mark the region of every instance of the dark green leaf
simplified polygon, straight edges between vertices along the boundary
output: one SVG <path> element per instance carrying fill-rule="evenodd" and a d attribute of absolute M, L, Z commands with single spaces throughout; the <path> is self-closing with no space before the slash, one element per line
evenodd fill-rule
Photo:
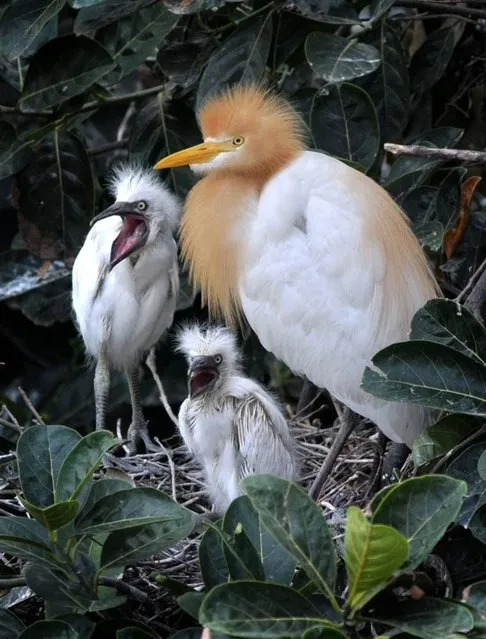
<path fill-rule="evenodd" d="M 347 0 L 287 0 L 283 6 L 284 9 L 298 15 L 321 23 L 338 24 L 359 24 L 359 18 L 356 11 Z"/>
<path fill-rule="evenodd" d="M 193 43 L 189 42 L 167 44 L 157 53 L 157 61 L 160 68 L 164 74 L 181 87 L 189 87 L 194 85 L 198 79 L 209 56 L 214 47 L 209 43 Z"/>
<path fill-rule="evenodd" d="M 195 619 L 198 620 L 200 606 L 205 596 L 206 593 L 190 591 L 192 592 L 187 592 L 177 598 L 177 602 L 181 609 L 185 612 L 190 615 Z"/>
<path fill-rule="evenodd" d="M 178 631 L 172 635 L 171 634 L 171 639 L 201 639 L 202 627 L 196 627 L 194 628 L 187 628 L 183 630 Z"/>
<path fill-rule="evenodd" d="M 249 637 L 257 639 L 263 637 L 288 639 L 301 636 L 304 631 L 317 625 L 333 627 L 331 623 L 321 618 L 318 612 L 311 603 L 296 591 L 282 585 L 242 581 L 219 585 L 211 590 L 202 603 L 199 618 L 200 623 L 214 631 L 244 638 Z"/>
<path fill-rule="evenodd" d="M 51 426 L 33 426 L 24 431 L 18 440 L 17 447 L 19 474 L 23 494 L 28 501 L 36 506 L 42 507 L 52 505 L 57 501 L 56 488 L 57 477 L 66 456 L 82 437 L 75 431 L 63 426 L 49 425 Z"/>
<path fill-rule="evenodd" d="M 36 154 L 33 159 L 17 177 L 17 184 L 19 191 L 19 208 L 18 215 L 21 234 L 29 251 L 44 259 L 51 260 L 61 257 L 65 260 L 74 259 L 83 243 L 89 228 L 89 223 L 93 215 L 95 203 L 94 184 L 90 159 L 86 150 L 80 139 L 71 133 L 56 131 L 53 135 L 45 138 L 36 149 Z"/>
<path fill-rule="evenodd" d="M 414 340 L 426 340 L 439 343 L 454 349 L 486 366 L 486 330 L 466 308 L 451 300 L 443 299 L 434 299 L 426 303 L 424 307 L 418 310 L 412 320 L 410 338 Z"/>
<path fill-rule="evenodd" d="M 28 161 L 32 153 L 29 143 L 20 139 L 18 133 L 15 128 L 11 123 L 4 121 L 0 121 L 0 179 L 3 179 L 18 172 Z"/>
<path fill-rule="evenodd" d="M 469 446 L 453 459 L 446 467 L 447 474 L 457 479 L 467 482 L 467 494 L 456 520 L 461 525 L 467 527 L 476 509 L 482 506 L 486 501 L 486 482 L 480 476 L 478 470 L 478 463 L 486 447 L 486 443 L 482 442 Z"/>
<path fill-rule="evenodd" d="M 88 514 L 96 503 L 103 498 L 109 495 L 113 495 L 121 491 L 127 491 L 128 489 L 133 488 L 130 482 L 117 478 L 105 478 L 100 480 L 95 481 L 92 486 L 86 501 L 83 507 L 83 511 L 78 518 L 79 521 Z"/>
<path fill-rule="evenodd" d="M 394 344 L 380 351 L 372 359 L 373 363 L 381 372 L 377 372 L 366 366 L 363 377 L 362 386 L 364 390 L 382 399 L 411 403 L 448 411 L 475 415 L 486 416 L 486 367 L 480 365 L 461 353 L 441 344 L 419 340 Z"/>
<path fill-rule="evenodd" d="M 44 508 L 40 508 L 32 504 L 26 500 L 20 498 L 23 504 L 32 516 L 50 531 L 55 531 L 68 523 L 74 519 L 78 513 L 80 504 L 78 500 L 60 502 Z"/>
<path fill-rule="evenodd" d="M 191 512 L 175 503 L 168 495 L 156 489 L 148 487 L 138 487 L 127 490 L 118 491 L 114 494 L 109 494 L 97 501 L 89 512 L 88 512 L 77 522 L 78 532 L 91 535 L 101 532 L 109 532 L 142 526 L 148 524 L 162 522 L 175 529 L 179 526 L 183 528 L 193 524 L 194 518 Z"/>
<path fill-rule="evenodd" d="M 395 4 L 396 0 L 374 0 L 371 4 L 371 18 L 370 18 L 372 22 L 376 22 Z"/>
<path fill-rule="evenodd" d="M 137 627 L 128 627 L 117 631 L 116 635 L 116 639 L 157 639 L 158 635 L 147 630 L 147 631 Z"/>
<path fill-rule="evenodd" d="M 43 261 L 24 250 L 10 250 L 0 253 L 0 301 L 6 300 L 20 296 L 24 297 L 25 294 L 44 288 L 50 283 L 70 278 L 70 270 L 58 263 L 51 265 L 47 273 L 39 275 L 39 271 Z"/>
<path fill-rule="evenodd" d="M 320 509 L 300 486 L 282 478 L 270 475 L 258 475 L 246 478 L 243 482 L 244 488 L 259 514 L 264 525 L 275 538 L 297 561 L 317 587 L 327 595 L 332 595 L 336 574 L 336 556 L 330 531 Z"/>
<path fill-rule="evenodd" d="M 379 493 L 372 503 L 373 516 L 372 522 L 391 526 L 401 533 L 408 540 L 410 553 L 404 569 L 413 570 L 426 558 L 440 540 L 448 527 L 455 519 L 460 509 L 467 491 L 467 483 L 442 475 L 430 475 L 406 480 L 387 489 L 383 497 Z"/>
<path fill-rule="evenodd" d="M 476 510 L 473 515 L 469 523 L 469 527 L 474 536 L 478 539 L 484 543 L 486 543 L 486 504 L 484 504 Z"/>
<path fill-rule="evenodd" d="M 344 634 L 339 630 L 334 628 L 328 628 L 321 626 L 315 626 L 305 631 L 302 636 L 302 639 L 347 639 L 348 636 Z"/>
<path fill-rule="evenodd" d="M 484 451 L 481 455 L 478 462 L 478 473 L 482 480 L 486 481 L 486 451 Z"/>
<path fill-rule="evenodd" d="M 398 628 L 415 636 L 425 639 L 443 639 L 455 632 L 467 632 L 473 628 L 473 617 L 467 607 L 456 602 L 428 597 L 415 601 L 411 600 L 402 602 L 394 609 L 388 608 L 382 612 L 373 614 L 372 619 Z"/>
<path fill-rule="evenodd" d="M 20 104 L 23 109 L 45 109 L 59 104 L 75 96 L 82 94 L 111 70 L 115 67 L 112 58 L 106 50 L 96 42 L 84 36 L 68 35 L 50 42 L 42 47 L 36 54 L 30 64 L 26 77 Z"/>
<path fill-rule="evenodd" d="M 464 175 L 464 171 L 463 167 L 457 167 L 450 170 L 439 186 L 436 197 L 436 213 L 437 217 L 444 227 L 445 231 L 449 230 L 457 224 L 462 204 L 462 182 Z"/>
<path fill-rule="evenodd" d="M 483 420 L 472 416 L 467 416 L 459 414 L 451 414 L 444 417 L 434 424 L 428 427 L 418 435 L 414 442 L 412 452 L 414 463 L 418 466 L 425 464 L 446 454 L 480 427 Z"/>
<path fill-rule="evenodd" d="M 65 0 L 17 0 L 6 7 L 0 21 L 0 49 L 11 59 L 18 57 L 33 43 L 46 25 L 63 7 Z"/>
<path fill-rule="evenodd" d="M 368 74 L 376 70 L 380 65 L 380 56 L 378 50 L 373 46 L 361 43 L 356 40 L 321 32 L 315 32 L 308 35 L 305 44 L 305 52 L 309 65 L 318 76 L 330 83 L 337 83 L 357 78 Z"/>
<path fill-rule="evenodd" d="M 81 8 L 76 17 L 74 25 L 74 32 L 78 34 L 90 34 L 94 31 L 102 28 L 111 23 L 122 19 L 131 14 L 136 14 L 140 9 L 149 4 L 150 0 L 102 0 L 104 1 L 92 6 Z"/>
<path fill-rule="evenodd" d="M 199 548 L 199 561 L 204 584 L 208 590 L 217 585 L 229 581 L 229 572 L 225 557 L 223 550 L 223 544 L 221 535 L 212 528 L 208 528 L 202 538 Z"/>
<path fill-rule="evenodd" d="M 72 289 L 71 274 L 69 270 L 64 268 L 64 264 L 56 260 L 55 264 L 66 273 L 63 278 L 60 272 L 57 281 L 53 273 L 54 280 L 42 287 L 25 293 L 20 296 L 10 298 L 7 302 L 9 308 L 19 311 L 32 322 L 39 326 L 49 327 L 58 322 L 66 322 L 72 319 L 71 293 Z M 42 275 L 37 279 L 42 281 Z"/>
<path fill-rule="evenodd" d="M 323 89 L 315 96 L 311 110 L 310 121 L 313 138 L 318 149 L 325 151 L 331 155 L 348 162 L 359 165 L 366 170 L 372 166 L 379 151 L 380 137 L 379 126 L 376 111 L 367 93 L 355 85 L 344 83 L 338 86 L 330 86 Z"/>
<path fill-rule="evenodd" d="M 59 473 L 57 480 L 56 492 L 58 500 L 76 499 L 99 466 L 104 453 L 114 446 L 117 442 L 112 433 L 105 430 L 98 430 L 87 435 L 78 442 L 69 453 L 65 459 Z"/>
<path fill-rule="evenodd" d="M 259 581 L 264 581 L 264 571 L 262 563 L 256 549 L 246 534 L 241 524 L 238 524 L 235 529 L 232 535 L 222 532 L 223 544 L 223 551 L 232 581 L 253 579 Z"/>
<path fill-rule="evenodd" d="M 454 31 L 450 28 L 438 29 L 428 35 L 424 43 L 415 54 L 412 59 L 410 69 L 411 83 L 413 91 L 417 92 L 419 91 L 424 92 L 428 90 L 441 79 L 452 56 L 454 49 Z"/>
<path fill-rule="evenodd" d="M 90 639 L 94 631 L 96 624 L 94 621 L 83 615 L 70 614 L 66 614 L 56 618 L 57 620 L 62 621 L 69 624 L 71 628 L 78 633 L 78 639 Z"/>
<path fill-rule="evenodd" d="M 0 630 L 2 639 L 17 639 L 18 635 L 25 629 L 25 625 L 11 612 L 0 607 Z"/>
<path fill-rule="evenodd" d="M 272 39 L 272 13 L 270 12 L 266 15 L 253 17 L 246 21 L 235 30 L 211 56 L 199 84 L 196 100 L 196 111 L 198 111 L 207 99 L 217 93 L 226 86 L 234 84 L 238 82 L 255 83 L 260 81 L 264 72 Z"/>
<path fill-rule="evenodd" d="M 232 534 L 240 523 L 257 552 L 264 569 L 265 581 L 279 583 L 286 585 L 291 584 L 296 565 L 296 559 L 282 547 L 264 526 L 257 512 L 248 497 L 244 495 L 234 500 L 229 507 L 224 518 L 223 529 L 228 534 Z"/>
<path fill-rule="evenodd" d="M 104 0 L 68 0 L 69 4 L 75 9 L 79 9 L 96 5 L 100 4 L 104 2 Z"/>
<path fill-rule="evenodd" d="M 481 581 L 468 586 L 463 592 L 463 599 L 465 603 L 473 608 L 473 614 L 475 618 L 475 637 L 478 629 L 486 630 L 486 581 Z M 483 639 L 483 634 L 478 638 Z"/>
<path fill-rule="evenodd" d="M 2 516 L 0 519 L 0 552 L 4 552 L 30 560 L 34 560 L 43 559 L 47 561 L 54 561 L 51 552 L 52 547 L 49 541 L 47 532 L 37 521 L 18 516 L 12 516 L 6 517 Z"/>
<path fill-rule="evenodd" d="M 27 628 L 19 635 L 17 639 L 78 639 L 78 635 L 76 631 L 71 628 L 67 623 L 56 620 L 51 620 L 47 621 L 38 621 L 34 623 Z"/>
<path fill-rule="evenodd" d="M 407 539 L 392 527 L 379 524 L 372 524 L 358 507 L 352 506 L 347 509 L 347 516 L 345 542 L 345 561 L 348 578 L 348 587 L 347 604 L 353 609 L 359 609 L 385 587 L 387 581 L 405 562 L 409 553 L 408 543 Z"/>

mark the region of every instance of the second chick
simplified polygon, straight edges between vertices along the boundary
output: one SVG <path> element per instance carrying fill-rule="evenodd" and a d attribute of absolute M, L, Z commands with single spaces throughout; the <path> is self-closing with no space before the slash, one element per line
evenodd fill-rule
<path fill-rule="evenodd" d="M 298 479 L 298 464 L 294 441 L 285 418 L 275 400 L 261 385 L 244 375 L 241 368 L 241 359 L 234 333 L 225 327 L 211 327 L 203 329 L 195 325 L 181 330 L 178 336 L 178 350 L 184 354 L 189 364 L 188 377 L 188 387 L 189 395 L 180 408 L 179 417 L 180 431 L 185 444 L 203 467 L 208 491 L 215 512 L 223 512 L 236 497 L 242 494 L 240 481 L 250 474 L 269 473 L 290 479 Z"/>

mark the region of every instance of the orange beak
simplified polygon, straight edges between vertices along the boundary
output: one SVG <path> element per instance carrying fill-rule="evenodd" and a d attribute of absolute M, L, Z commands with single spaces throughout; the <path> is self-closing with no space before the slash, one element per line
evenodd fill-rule
<path fill-rule="evenodd" d="M 153 168 L 159 170 L 193 164 L 202 163 L 210 161 L 223 152 L 235 151 L 235 148 L 231 141 L 232 140 L 219 142 L 207 142 L 193 146 L 170 155 L 157 162 Z"/>

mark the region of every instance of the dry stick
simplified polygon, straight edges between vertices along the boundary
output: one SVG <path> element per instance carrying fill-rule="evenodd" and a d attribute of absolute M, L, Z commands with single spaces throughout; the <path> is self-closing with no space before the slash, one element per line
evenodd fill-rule
<path fill-rule="evenodd" d="M 151 372 L 158 389 L 161 401 L 167 413 L 172 421 L 176 426 L 179 430 L 179 423 L 170 406 L 161 381 L 156 369 L 155 354 L 155 349 L 153 348 L 150 352 L 146 359 L 146 363 L 148 367 Z"/>
<path fill-rule="evenodd" d="M 126 583 L 119 579 L 108 577 L 102 576 L 98 578 L 98 584 L 101 585 L 114 588 L 118 592 L 131 598 L 137 601 L 137 602 L 144 603 L 149 600 L 149 596 L 144 592 Z"/>
<path fill-rule="evenodd" d="M 18 390 L 23 400 L 33 415 L 40 425 L 45 425 L 44 421 L 32 403 L 23 389 L 22 389 L 19 385 Z"/>
<path fill-rule="evenodd" d="M 384 150 L 395 155 L 406 155 L 447 160 L 456 160 L 474 163 L 482 163 L 486 164 L 486 151 L 471 150 L 463 149 L 434 148 L 418 145 L 404 145 L 392 143 L 384 143 Z"/>

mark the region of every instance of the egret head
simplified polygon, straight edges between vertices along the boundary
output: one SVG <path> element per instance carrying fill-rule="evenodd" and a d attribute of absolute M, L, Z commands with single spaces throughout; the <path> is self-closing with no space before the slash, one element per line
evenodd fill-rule
<path fill-rule="evenodd" d="M 197 323 L 180 329 L 177 336 L 177 350 L 185 355 L 189 365 L 188 374 L 188 388 L 190 397 L 195 398 L 221 390 L 230 376 L 240 373 L 240 356 L 235 334 L 228 328 L 220 326 L 201 327 Z"/>
<path fill-rule="evenodd" d="M 110 270 L 124 259 L 150 245 L 163 235 L 172 236 L 177 227 L 180 214 L 180 205 L 177 199 L 157 177 L 152 171 L 143 169 L 135 165 L 121 165 L 114 169 L 110 179 L 110 192 L 115 198 L 115 203 L 93 218 L 91 225 L 103 219 L 113 216 L 119 216 L 122 220 L 122 225 L 120 231 L 111 248 Z"/>
<path fill-rule="evenodd" d="M 303 124 L 300 117 L 290 104 L 268 90 L 257 86 L 236 86 L 208 100 L 198 114 L 199 123 L 204 141 L 203 143 L 173 154 L 159 161 L 154 168 L 163 169 L 190 164 L 193 171 L 197 173 L 205 173 L 222 169 L 249 175 L 255 174 L 268 177 L 291 161 L 304 148 L 303 135 Z"/>

